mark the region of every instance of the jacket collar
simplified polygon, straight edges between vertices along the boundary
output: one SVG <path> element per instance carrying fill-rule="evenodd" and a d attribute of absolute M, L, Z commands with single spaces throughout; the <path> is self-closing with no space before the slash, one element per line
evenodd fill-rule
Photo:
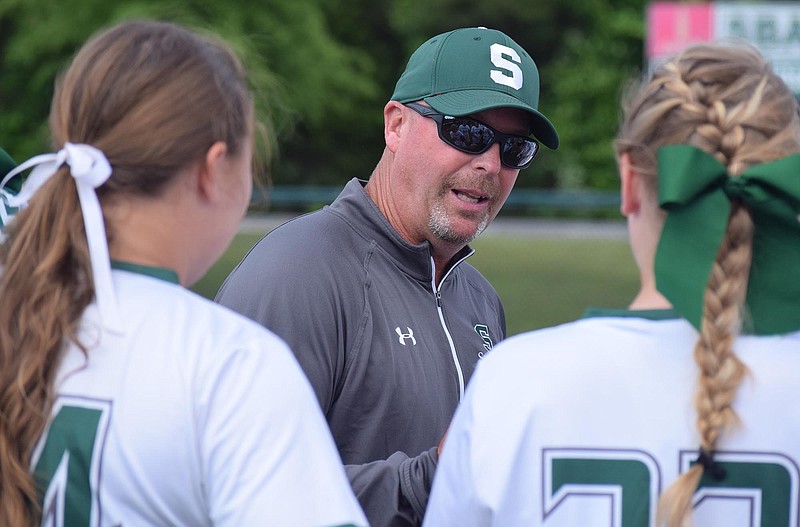
<path fill-rule="evenodd" d="M 353 177 L 346 185 L 334 202 L 325 208 L 330 212 L 338 215 L 365 238 L 375 244 L 394 261 L 400 269 L 419 281 L 430 283 L 433 276 L 431 249 L 428 240 L 416 245 L 408 242 L 396 231 L 364 190 L 367 181 Z M 467 244 L 448 262 L 448 267 L 457 265 L 475 251 Z"/>

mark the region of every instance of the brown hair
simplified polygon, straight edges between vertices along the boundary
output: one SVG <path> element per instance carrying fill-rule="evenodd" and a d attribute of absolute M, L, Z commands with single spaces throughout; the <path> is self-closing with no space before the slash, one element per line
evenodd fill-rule
<path fill-rule="evenodd" d="M 624 100 L 622 122 L 615 144 L 616 157 L 629 153 L 632 168 L 644 178 L 646 187 L 652 193 L 657 192 L 656 150 L 666 144 L 691 144 L 711 154 L 735 177 L 752 165 L 771 161 L 800 151 L 800 124 L 797 101 L 787 86 L 774 72 L 757 50 L 749 44 L 728 42 L 691 46 L 656 69 L 649 81 L 631 89 Z M 733 351 L 733 342 L 741 326 L 752 252 L 753 222 L 748 208 L 734 203 L 723 244 L 719 250 L 705 294 L 701 331 L 693 356 L 700 370 L 695 403 L 702 452 L 713 453 L 721 434 L 738 420 L 731 403 L 747 370 Z M 703 466 L 698 463 L 679 477 L 662 495 L 659 505 L 659 522 L 678 527 L 691 515 L 692 498 L 703 472 Z"/>
<path fill-rule="evenodd" d="M 68 142 L 89 144 L 103 151 L 114 169 L 110 179 L 97 190 L 101 201 L 119 193 L 158 196 L 179 170 L 201 160 L 214 142 L 225 141 L 230 156 L 240 153 L 254 125 L 252 99 L 242 65 L 224 42 L 169 23 L 130 20 L 95 35 L 83 46 L 56 85 L 49 118 L 54 150 Z M 70 340 L 83 348 L 76 337 L 80 317 L 94 296 L 88 248 L 75 183 L 63 166 L 8 226 L 6 241 L 0 249 L 0 299 L 0 497 L 0 525 L 32 525 L 39 517 L 36 486 L 29 470 L 33 448 L 44 429 L 54 400 L 54 382 L 64 344 Z"/>

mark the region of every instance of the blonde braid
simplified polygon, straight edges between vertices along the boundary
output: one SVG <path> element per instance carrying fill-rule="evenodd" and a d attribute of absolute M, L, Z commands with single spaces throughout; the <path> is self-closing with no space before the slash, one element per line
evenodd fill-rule
<path fill-rule="evenodd" d="M 750 212 L 744 207 L 734 204 L 725 237 L 714 264 L 705 295 L 701 333 L 694 350 L 694 358 L 700 370 L 695 401 L 701 452 L 712 460 L 721 435 L 738 423 L 738 417 L 732 405 L 739 386 L 747 372 L 747 368 L 734 353 L 733 346 L 740 329 L 746 296 L 752 252 L 753 224 Z M 731 177 L 737 176 L 753 162 L 746 157 L 747 123 L 758 111 L 761 106 L 768 77 L 762 75 L 755 88 L 750 87 L 750 96 L 742 101 L 732 101 L 725 97 L 726 85 L 716 86 L 708 82 L 708 73 L 702 67 L 702 61 L 688 61 L 687 84 L 693 88 L 694 95 L 688 105 L 700 104 L 705 107 L 705 122 L 698 126 L 691 139 L 692 143 L 715 156 L 718 161 L 727 166 Z M 704 472 L 703 464 L 697 463 L 677 479 L 662 495 L 659 505 L 659 521 L 673 527 L 687 524 L 691 518 L 692 497 Z"/>
<path fill-rule="evenodd" d="M 800 123 L 796 98 L 753 46 L 713 43 L 692 46 L 655 70 L 651 79 L 627 92 L 620 129 L 614 145 L 618 159 L 624 153 L 629 154 L 633 169 L 641 176 L 649 192 L 658 192 L 656 152 L 662 146 L 670 144 L 691 144 L 711 154 L 735 177 L 754 164 L 769 162 L 800 150 Z M 713 455 L 723 434 L 736 424 L 738 419 L 732 405 L 747 369 L 734 353 L 733 344 L 742 324 L 752 254 L 753 224 L 749 210 L 734 202 L 726 234 L 713 266 L 705 295 L 701 333 L 694 349 L 694 357 L 699 369 L 698 385 L 695 397 L 699 443 L 705 460 L 713 464 Z M 705 468 L 698 462 L 684 473 L 664 492 L 659 503 L 658 522 L 674 527 L 690 522 L 693 496 Z"/>

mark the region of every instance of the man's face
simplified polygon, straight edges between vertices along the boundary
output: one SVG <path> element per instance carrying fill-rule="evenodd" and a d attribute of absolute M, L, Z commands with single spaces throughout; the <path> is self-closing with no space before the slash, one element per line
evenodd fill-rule
<path fill-rule="evenodd" d="M 462 152 L 447 144 L 439 138 L 435 121 L 406 108 L 407 118 L 411 120 L 412 131 L 404 142 L 402 150 L 397 152 L 402 172 L 401 187 L 397 189 L 396 201 L 402 205 L 405 229 L 415 244 L 427 239 L 435 246 L 441 243 L 459 247 L 467 244 L 485 229 L 498 213 L 512 189 L 520 170 L 504 166 L 500 160 L 500 144 L 494 144 L 486 151 L 477 155 Z M 499 108 L 481 112 L 471 116 L 499 131 L 510 134 L 528 135 L 529 121 L 525 111 L 513 108 Z"/>

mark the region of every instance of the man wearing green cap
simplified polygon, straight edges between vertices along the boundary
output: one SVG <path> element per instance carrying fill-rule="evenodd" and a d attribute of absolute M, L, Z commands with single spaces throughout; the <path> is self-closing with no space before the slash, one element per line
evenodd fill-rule
<path fill-rule="evenodd" d="M 464 28 L 438 35 L 423 43 L 411 57 L 384 111 L 385 150 L 368 182 L 354 177 L 330 206 L 288 222 L 265 236 L 230 275 L 217 295 L 217 301 L 265 325 L 288 341 L 312 384 L 330 427 L 354 489 L 373 527 L 421 524 L 439 454 L 437 449 L 478 360 L 505 336 L 505 317 L 500 299 L 488 281 L 465 261 L 474 251 L 467 245 L 492 222 L 511 191 L 520 169 L 530 165 L 541 143 L 555 150 L 559 140 L 553 125 L 538 111 L 539 79 L 537 68 L 529 54 L 502 32 L 484 28 Z"/>

